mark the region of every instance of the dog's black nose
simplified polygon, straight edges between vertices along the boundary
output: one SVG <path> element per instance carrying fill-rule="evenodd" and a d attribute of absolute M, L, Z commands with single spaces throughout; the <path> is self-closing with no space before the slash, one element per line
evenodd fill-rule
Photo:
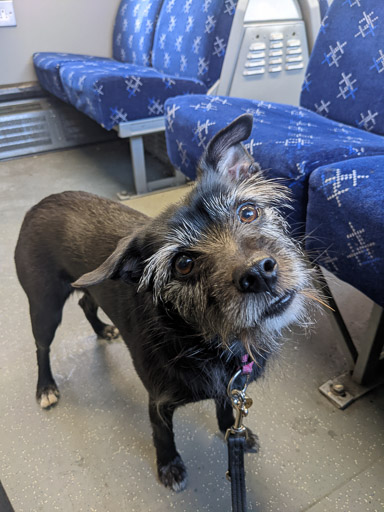
<path fill-rule="evenodd" d="M 274 293 L 277 279 L 277 263 L 275 259 L 271 257 L 267 257 L 255 263 L 246 269 L 242 268 L 237 269 L 234 271 L 233 278 L 234 283 L 238 290 L 243 293 L 255 293 L 267 291 Z"/>

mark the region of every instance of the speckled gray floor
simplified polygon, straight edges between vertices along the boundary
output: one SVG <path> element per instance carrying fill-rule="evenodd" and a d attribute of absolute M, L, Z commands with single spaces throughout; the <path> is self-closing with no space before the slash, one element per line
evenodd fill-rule
<path fill-rule="evenodd" d="M 217 432 L 214 410 L 210 401 L 178 409 L 175 419 L 176 441 L 189 471 L 189 482 L 186 491 L 175 494 L 160 486 L 155 479 L 154 452 L 148 418 L 146 393 L 134 370 L 127 350 L 121 341 L 110 343 L 98 341 L 74 298 L 67 303 L 53 346 L 52 367 L 62 394 L 59 406 L 43 412 L 35 402 L 36 363 L 26 298 L 17 281 L 13 263 L 13 251 L 21 221 L 26 210 L 45 195 L 67 189 L 82 189 L 113 198 L 120 189 L 129 187 L 126 144 L 119 141 L 0 163 L 0 271 L 2 282 L 0 293 L 0 478 L 16 512 L 90 512 L 221 511 L 230 511 L 230 487 L 225 478 L 227 459 L 225 444 Z M 316 333 L 307 338 L 301 333 L 292 333 L 263 380 L 250 388 L 249 393 L 255 401 L 246 423 L 260 436 L 261 453 L 245 455 L 249 510 L 264 512 L 378 512 L 384 510 L 384 388 L 372 392 L 343 412 L 336 409 L 319 393 L 317 386 L 348 368 L 337 346 L 341 339 L 325 313 L 318 320 Z M 344 312 L 357 339 L 363 337 L 370 306 L 369 300 L 333 279 L 335 291 L 344 305 Z"/>

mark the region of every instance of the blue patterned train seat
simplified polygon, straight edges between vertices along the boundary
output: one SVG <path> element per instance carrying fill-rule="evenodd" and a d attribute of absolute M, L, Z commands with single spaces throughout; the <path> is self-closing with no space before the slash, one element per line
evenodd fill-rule
<path fill-rule="evenodd" d="M 34 54 L 33 58 L 35 71 L 40 84 L 49 92 L 65 102 L 70 102 L 61 82 L 60 73 L 60 67 L 64 64 L 69 62 L 74 63 L 78 63 L 88 61 L 103 60 L 99 57 L 90 56 L 79 54 L 40 52 Z"/>
<path fill-rule="evenodd" d="M 108 130 L 121 123 L 148 118 L 164 116 L 164 102 L 168 97 L 183 94 L 205 93 L 219 78 L 236 5 L 236 0 L 154 0 L 122 0 L 117 13 L 113 36 L 113 59 L 62 53 L 38 53 L 34 55 L 34 64 L 39 81 L 46 90 L 72 105 L 96 121 Z"/>
<path fill-rule="evenodd" d="M 359 289 L 378 304 L 384 306 L 384 156 L 371 156 L 337 162 L 319 167 L 311 174 L 309 182 L 309 196 L 307 216 L 307 235 L 306 246 L 310 253 L 316 255 L 319 263 L 340 278 Z"/>
<path fill-rule="evenodd" d="M 153 68 L 109 59 L 101 59 L 61 64 L 60 69 L 60 83 L 68 102 L 109 130 L 120 123 L 164 115 L 164 101 L 171 95 L 201 93 L 207 90 L 206 86 L 203 82 L 190 78 L 178 77 L 162 73 Z"/>
<path fill-rule="evenodd" d="M 375 133 L 384 134 L 384 3 L 380 0 L 336 0 L 323 18 L 320 31 L 317 37 L 312 56 L 307 68 L 300 99 L 301 105 L 325 117 Z"/>
<path fill-rule="evenodd" d="M 254 122 L 251 138 L 244 144 L 269 177 L 282 179 L 291 189 L 295 200 L 294 211 L 288 219 L 294 233 L 306 232 L 308 249 L 319 262 L 383 306 L 384 302 L 384 249 L 383 245 L 384 207 L 384 2 L 380 0 L 334 0 L 326 12 L 310 58 L 301 93 L 301 106 L 297 107 L 264 101 L 253 101 L 239 98 L 199 95 L 170 98 L 165 102 L 167 147 L 172 163 L 188 177 L 194 179 L 196 166 L 208 141 L 215 133 L 244 112 L 253 113 Z"/>

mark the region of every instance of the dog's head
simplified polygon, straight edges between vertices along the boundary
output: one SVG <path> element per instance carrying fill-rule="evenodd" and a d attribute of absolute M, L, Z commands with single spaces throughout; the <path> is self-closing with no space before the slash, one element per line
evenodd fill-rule
<path fill-rule="evenodd" d="M 234 339 L 241 339 L 247 348 L 270 348 L 283 328 L 294 322 L 306 322 L 309 303 L 316 294 L 312 287 L 313 274 L 298 244 L 287 233 L 286 224 L 278 210 L 289 203 L 288 189 L 264 177 L 259 167 L 240 142 L 249 138 L 252 127 L 252 115 L 243 115 L 215 135 L 209 144 L 200 162 L 197 183 L 184 201 L 167 209 L 133 237 L 121 240 L 113 254 L 97 269 L 79 279 L 74 285 L 80 287 L 97 284 L 108 278 L 119 279 L 135 284 L 139 293 L 152 293 L 154 305 L 160 305 L 170 313 L 178 315 L 196 331 L 208 338 L 219 336 L 225 345 Z"/>

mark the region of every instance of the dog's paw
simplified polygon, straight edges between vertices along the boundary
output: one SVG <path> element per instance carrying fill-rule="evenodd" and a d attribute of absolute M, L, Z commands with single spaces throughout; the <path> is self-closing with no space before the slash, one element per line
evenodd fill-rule
<path fill-rule="evenodd" d="M 57 386 L 53 384 L 54 385 L 45 386 L 39 389 L 36 396 L 38 402 L 41 408 L 45 409 L 49 408 L 57 403 L 59 399 L 60 394 Z"/>
<path fill-rule="evenodd" d="M 166 487 L 172 488 L 176 492 L 184 490 L 186 486 L 187 480 L 187 472 L 184 464 L 180 456 L 176 456 L 171 462 L 166 465 L 158 467 L 159 478 L 162 484 Z"/>
<path fill-rule="evenodd" d="M 120 333 L 118 329 L 115 326 L 111 325 L 105 325 L 105 326 L 99 334 L 98 334 L 100 338 L 110 341 L 119 337 Z"/>
<path fill-rule="evenodd" d="M 258 436 L 252 432 L 252 430 L 246 427 L 247 434 L 245 446 L 245 451 L 248 452 L 258 453 L 260 447 L 259 440 Z"/>

